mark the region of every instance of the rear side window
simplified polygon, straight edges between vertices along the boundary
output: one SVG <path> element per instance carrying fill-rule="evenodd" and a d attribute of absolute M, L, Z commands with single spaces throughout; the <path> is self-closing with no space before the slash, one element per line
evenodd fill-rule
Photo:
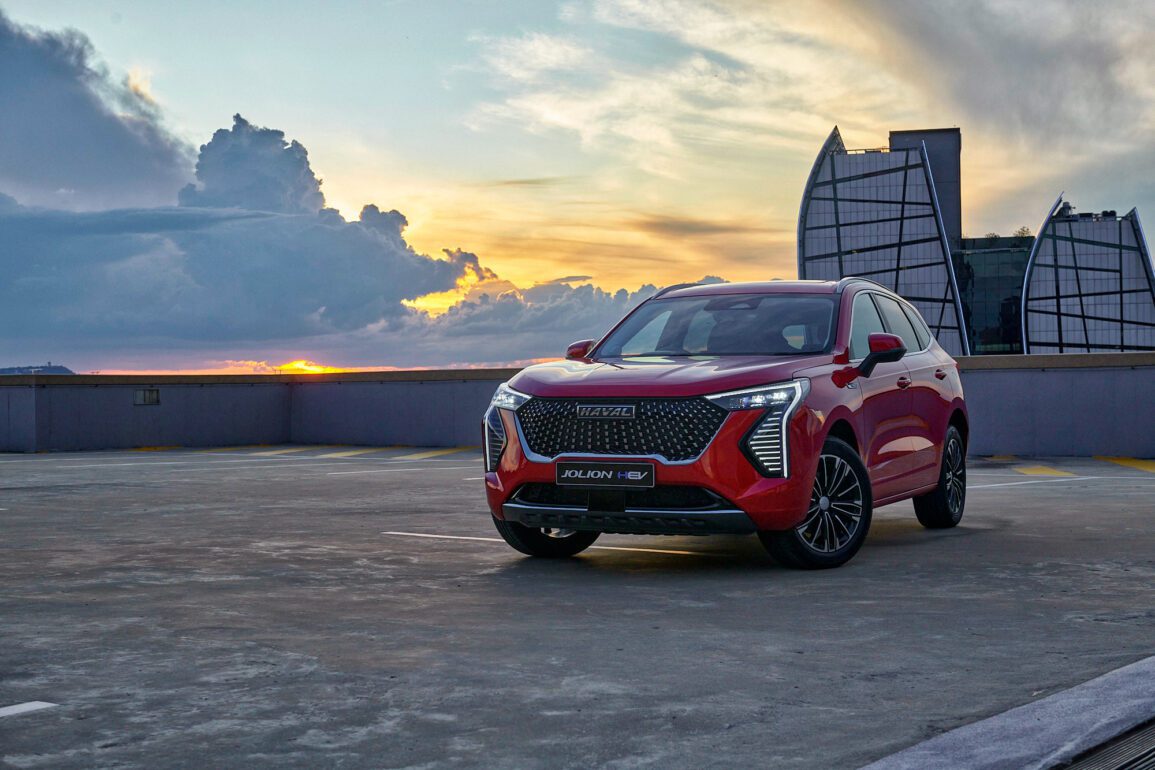
<path fill-rule="evenodd" d="M 853 303 L 851 337 L 850 344 L 850 358 L 855 360 L 864 358 L 869 352 L 868 338 L 870 334 L 886 332 L 883 323 L 869 293 L 864 292 L 856 295 Z"/>
<path fill-rule="evenodd" d="M 890 331 L 900 337 L 908 351 L 917 351 L 922 349 L 919 339 L 911 323 L 897 301 L 882 295 L 877 295 L 876 301 Z"/>
<path fill-rule="evenodd" d="M 919 349 L 922 350 L 928 347 L 931 337 L 929 330 L 918 312 L 913 307 L 903 304 L 902 307 L 913 327 L 919 339 Z"/>

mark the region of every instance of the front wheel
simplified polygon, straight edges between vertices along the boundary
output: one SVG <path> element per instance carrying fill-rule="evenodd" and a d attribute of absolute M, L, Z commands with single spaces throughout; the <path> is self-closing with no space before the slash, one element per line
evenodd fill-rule
<path fill-rule="evenodd" d="M 912 499 L 918 520 L 924 527 L 932 529 L 941 529 L 954 527 L 959 523 L 963 515 L 966 493 L 966 466 L 965 449 L 960 433 L 954 426 L 950 426 L 946 433 L 938 486 L 932 492 Z"/>
<path fill-rule="evenodd" d="M 778 562 L 788 567 L 802 569 L 823 569 L 841 566 L 852 558 L 865 540 L 872 518 L 872 492 L 867 471 L 855 450 L 841 439 L 829 438 L 824 445 L 819 461 L 806 518 L 802 523 L 790 530 L 758 533 L 763 545 Z"/>
<path fill-rule="evenodd" d="M 531 528 L 516 522 L 506 521 L 493 517 L 494 525 L 505 541 L 512 547 L 520 552 L 531 556 L 549 558 L 562 558 L 572 556 L 586 549 L 596 541 L 601 533 L 551 528 Z"/>

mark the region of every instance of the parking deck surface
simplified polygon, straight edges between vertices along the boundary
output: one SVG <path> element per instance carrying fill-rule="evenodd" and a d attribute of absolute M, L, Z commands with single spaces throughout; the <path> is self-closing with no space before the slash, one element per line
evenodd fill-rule
<path fill-rule="evenodd" d="M 486 510 L 477 451 L 268 446 L 230 451 L 99 452 L 0 458 L 0 763 L 14 767 L 655 767 L 854 768 L 949 729 L 1024 704 L 1155 653 L 1155 462 L 972 457 L 967 515 L 956 530 L 931 532 L 918 526 L 909 502 L 879 509 L 864 550 L 842 570 L 802 573 L 776 567 L 753 538 L 602 537 L 597 547 L 568 562 L 531 560 L 498 543 Z M 39 701 L 55 707 L 4 712 L 4 707 Z"/>

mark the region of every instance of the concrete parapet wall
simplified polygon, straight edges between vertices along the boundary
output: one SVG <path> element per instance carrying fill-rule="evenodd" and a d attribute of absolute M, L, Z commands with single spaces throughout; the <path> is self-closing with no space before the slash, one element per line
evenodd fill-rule
<path fill-rule="evenodd" d="M 28 452 L 154 446 L 217 446 L 285 443 L 438 446 L 472 445 L 480 443 L 480 419 L 496 386 L 514 374 L 516 369 L 397 371 L 318 375 L 174 376 L 0 376 L 0 451 Z M 1155 354 L 1131 353 L 1051 356 L 985 356 L 959 360 L 971 418 L 971 453 L 1070 456 L 1108 455 L 1155 456 Z M 134 395 L 145 388 L 159 391 L 159 405 L 134 405 Z"/>

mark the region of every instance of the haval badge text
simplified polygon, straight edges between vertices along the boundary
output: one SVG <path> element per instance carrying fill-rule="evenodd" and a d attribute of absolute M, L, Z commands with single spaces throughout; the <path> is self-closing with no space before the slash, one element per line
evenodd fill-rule
<path fill-rule="evenodd" d="M 968 419 L 956 362 L 937 344 L 915 307 L 874 282 L 853 278 L 835 282 L 770 282 L 680 286 L 663 290 L 636 308 L 601 340 L 572 343 L 564 361 L 530 366 L 499 388 L 483 420 L 487 498 L 496 528 L 512 548 L 535 557 L 570 557 L 591 545 L 601 533 L 688 535 L 755 533 L 778 562 L 796 568 L 827 568 L 845 564 L 863 544 L 876 507 L 912 498 L 918 520 L 929 529 L 956 526 L 965 504 Z"/>

